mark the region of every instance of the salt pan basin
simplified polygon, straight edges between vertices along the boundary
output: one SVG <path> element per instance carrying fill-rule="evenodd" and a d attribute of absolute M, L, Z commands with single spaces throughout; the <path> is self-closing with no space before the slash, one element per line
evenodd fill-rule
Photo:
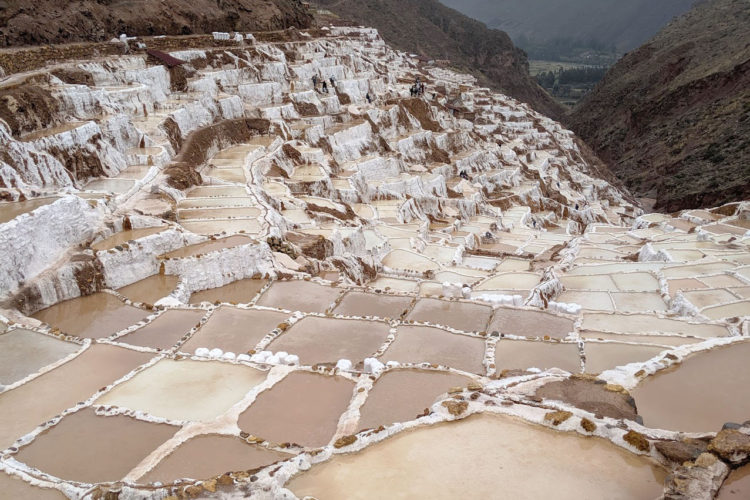
<path fill-rule="evenodd" d="M 431 498 L 436 499 L 486 498 L 531 499 L 641 499 L 656 498 L 661 494 L 665 471 L 643 458 L 635 456 L 602 439 L 581 437 L 577 434 L 556 432 L 523 423 L 509 417 L 490 415 L 479 415 L 460 421 L 405 432 L 353 455 L 339 455 L 291 480 L 286 486 L 300 498 L 308 495 L 328 500 Z"/>
<path fill-rule="evenodd" d="M 164 359 L 106 394 L 97 401 L 98 405 L 113 405 L 146 412 L 152 415 L 178 421 L 186 420 L 195 421 L 210 421 L 222 414 L 243 398 L 248 391 L 264 380 L 266 373 L 249 367 L 214 361 L 198 361 L 186 360 L 176 361 Z"/>

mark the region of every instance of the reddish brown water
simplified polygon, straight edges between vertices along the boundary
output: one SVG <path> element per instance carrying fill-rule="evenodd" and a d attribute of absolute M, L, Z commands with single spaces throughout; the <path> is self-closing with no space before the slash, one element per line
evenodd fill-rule
<path fill-rule="evenodd" d="M 412 420 L 432 404 L 438 396 L 457 386 L 465 386 L 471 380 L 461 375 L 444 372 L 416 370 L 394 370 L 386 373 L 377 381 L 369 394 L 366 402 L 360 409 L 359 429 L 374 428 L 396 422 L 402 422 Z"/>
<path fill-rule="evenodd" d="M 68 355 L 81 349 L 80 345 L 63 341 L 46 335 L 23 329 L 17 329 L 10 332 L 0 334 L 0 384 L 9 385 L 33 373 L 50 364 L 55 362 Z"/>
<path fill-rule="evenodd" d="M 202 302 L 208 302 L 212 303 L 219 302 L 239 304 L 249 303 L 268 282 L 264 279 L 242 279 L 220 287 L 195 292 L 190 296 L 189 304 L 199 304 Z"/>
<path fill-rule="evenodd" d="M 37 198 L 25 201 L 15 202 L 0 202 L 0 224 L 3 224 L 25 213 L 31 212 L 36 209 L 49 204 L 60 198 L 54 197 L 45 197 L 43 198 Z"/>
<path fill-rule="evenodd" d="M 644 422 L 648 427 L 694 432 L 717 432 L 726 421 L 745 422 L 750 414 L 750 399 L 748 395 L 747 382 L 750 378 L 750 341 L 737 344 L 690 356 L 682 364 L 663 371 L 646 379 L 631 391 Z"/>
<path fill-rule="evenodd" d="M 367 293 L 356 291 L 351 291 L 346 294 L 339 304 L 334 310 L 335 313 L 350 316 L 375 316 L 383 318 L 399 318 L 403 312 L 408 309 L 412 301 L 411 297 Z"/>
<path fill-rule="evenodd" d="M 243 398 L 253 387 L 265 380 L 266 372 L 245 366 L 214 361 L 203 361 L 163 359 L 112 390 L 97 400 L 97 404 L 119 406 L 135 410 L 140 410 L 156 416 L 174 420 L 209 421 L 224 413 Z"/>
<path fill-rule="evenodd" d="M 249 237 L 240 235 L 230 236 L 230 237 L 212 240 L 197 244 L 188 246 L 168 253 L 163 256 L 166 258 L 184 258 L 191 257 L 238 246 L 253 242 Z"/>
<path fill-rule="evenodd" d="M 180 347 L 180 351 L 193 354 L 196 348 L 205 347 L 211 349 L 217 347 L 225 351 L 229 351 L 238 354 L 254 349 L 257 343 L 281 323 L 288 318 L 289 314 L 280 312 L 250 309 L 246 310 L 227 306 L 223 306 L 218 309 L 193 337 Z"/>
<path fill-rule="evenodd" d="M 716 500 L 747 500 L 750 496 L 750 465 L 747 465 L 731 472 L 719 490 Z"/>
<path fill-rule="evenodd" d="M 97 416 L 92 409 L 87 408 L 67 416 L 58 424 L 37 437 L 30 445 L 22 448 L 16 456 L 18 460 L 59 478 L 91 483 L 120 480 L 152 451 L 169 438 L 177 431 L 177 427 L 140 421 L 126 416 Z"/>
<path fill-rule="evenodd" d="M 355 363 L 375 354 L 385 341 L 389 331 L 389 327 L 386 323 L 358 320 L 348 320 L 328 318 L 306 317 L 296 323 L 287 331 L 269 345 L 267 349 L 275 352 L 284 351 L 298 355 L 302 365 L 311 365 L 319 363 L 330 362 L 334 363 L 340 359 L 348 359 Z"/>
<path fill-rule="evenodd" d="M 180 445 L 177 449 L 164 459 L 153 469 L 138 480 L 139 484 L 155 482 L 168 483 L 183 478 L 203 480 L 228 472 L 249 470 L 264 466 L 291 457 L 286 454 L 247 443 L 239 437 L 214 435 L 206 435 L 195 437 Z"/>
<path fill-rule="evenodd" d="M 148 316 L 149 312 L 126 304 L 116 297 L 108 293 L 99 292 L 92 295 L 76 298 L 61 302 L 34 314 L 33 317 L 60 329 L 66 333 L 82 337 L 95 338 L 102 338 L 124 329 L 134 324 Z"/>
<path fill-rule="evenodd" d="M 423 298 L 418 301 L 406 319 L 422 322 L 428 322 L 447 326 L 464 331 L 485 331 L 492 312 L 491 307 L 478 304 Z"/>
<path fill-rule="evenodd" d="M 432 499 L 496 498 L 509 499 L 595 499 L 624 500 L 657 498 L 662 492 L 665 471 L 646 459 L 632 454 L 602 439 L 582 437 L 578 434 L 557 432 L 502 416 L 480 415 L 463 420 L 404 432 L 355 454 L 339 455 L 292 479 L 286 486 L 300 498 L 309 495 L 328 500 L 391 499 L 427 498 Z"/>
<path fill-rule="evenodd" d="M 101 344 L 95 344 L 73 360 L 13 390 L 0 395 L 0 448 L 3 449 L 11 445 L 14 440 L 31 431 L 38 425 L 80 402 L 89 398 L 101 388 L 108 385 L 150 359 L 153 355 Z"/>
<path fill-rule="evenodd" d="M 160 315 L 157 319 L 136 331 L 118 339 L 118 341 L 132 345 L 157 348 L 162 349 L 169 349 L 183 336 L 199 323 L 201 319 L 206 313 L 206 311 L 200 310 L 168 310 Z"/>
<path fill-rule="evenodd" d="M 453 334 L 437 328 L 421 326 L 400 326 L 397 331 L 396 339 L 390 346 L 382 357 L 382 362 L 393 361 L 416 363 L 426 362 L 440 364 L 470 372 L 483 374 L 485 370 L 483 364 L 485 348 L 485 342 L 481 339 L 458 334 Z"/>
<path fill-rule="evenodd" d="M 497 344 L 495 353 L 496 357 L 496 366 L 497 372 L 507 369 L 516 369 L 537 368 L 541 369 L 558 368 L 574 373 L 580 372 L 580 355 L 576 344 L 567 344 L 530 341 L 501 340 Z"/>
<path fill-rule="evenodd" d="M 163 275 L 157 274 L 118 289 L 118 292 L 134 302 L 153 304 L 162 298 L 170 294 L 175 288 L 179 279 L 177 276 Z"/>
<path fill-rule="evenodd" d="M 574 328 L 574 321 L 566 318 L 539 311 L 518 309 L 500 308 L 496 310 L 488 329 L 489 332 L 497 331 L 501 333 L 521 336 L 542 338 L 546 336 L 553 338 L 565 338 Z"/>
<path fill-rule="evenodd" d="M 159 226 L 155 227 L 127 230 L 116 233 L 109 237 L 90 246 L 94 251 L 102 251 L 112 249 L 129 241 L 141 238 L 167 230 L 167 226 Z"/>
<path fill-rule="evenodd" d="M 324 312 L 338 297 L 342 291 L 338 288 L 300 280 L 292 281 L 277 281 L 262 295 L 256 304 L 271 307 L 280 308 L 293 311 L 312 312 Z"/>
<path fill-rule="evenodd" d="M 347 407 L 352 396 L 354 384 L 344 378 L 301 372 L 293 372 L 271 389 L 261 393 L 254 403 L 240 415 L 239 426 L 242 430 L 275 443 L 289 442 L 311 447 L 317 447 L 327 444 L 336 431 L 338 420 Z"/>

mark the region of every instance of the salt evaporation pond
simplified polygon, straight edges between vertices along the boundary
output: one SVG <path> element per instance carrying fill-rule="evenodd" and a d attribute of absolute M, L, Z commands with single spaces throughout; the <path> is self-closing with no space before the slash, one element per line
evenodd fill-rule
<path fill-rule="evenodd" d="M 661 494 L 665 471 L 645 458 L 635 457 L 604 440 L 554 432 L 506 417 L 490 415 L 480 415 L 449 425 L 443 424 L 405 432 L 354 455 L 336 456 L 291 480 L 286 486 L 300 498 L 306 495 L 334 500 L 341 499 L 396 498 L 495 498 L 498 494 L 510 498 L 603 498 L 614 499 L 655 498 Z"/>

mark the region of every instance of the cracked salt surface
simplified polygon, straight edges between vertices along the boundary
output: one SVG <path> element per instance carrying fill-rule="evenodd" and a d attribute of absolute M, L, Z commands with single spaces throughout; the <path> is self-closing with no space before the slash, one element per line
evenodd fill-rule
<path fill-rule="evenodd" d="M 49 83 L 70 126 L 18 138 L 0 125 L 0 140 L 8 152 L 0 166 L 4 199 L 0 211 L 0 347 L 0 496 L 97 499 L 115 493 L 127 500 L 177 496 L 283 498 L 313 494 L 322 498 L 475 497 L 652 498 L 679 484 L 664 476 L 682 466 L 664 447 L 678 447 L 685 436 L 709 440 L 726 422 L 747 420 L 747 337 L 750 333 L 750 205 L 746 202 L 673 214 L 642 214 L 625 192 L 596 177 L 571 132 L 519 102 L 477 86 L 473 77 L 416 60 L 387 46 L 373 29 L 332 27 L 299 39 L 175 52 L 192 71 L 186 91 L 174 92 L 166 68 L 147 65 L 142 54 L 60 65 L 92 74 L 94 86 Z M 312 88 L 312 74 L 336 76 L 336 91 L 325 97 Z M 719 495 L 744 488 L 743 469 L 733 471 Z M 408 98 L 408 88 L 417 76 L 431 88 L 424 98 Z M 73 177 L 64 169 L 67 155 L 75 154 L 86 168 Z M 247 137 L 221 130 L 226 124 L 240 131 L 242 120 L 251 125 Z M 190 132 L 206 141 L 186 152 Z M 180 152 L 191 153 L 194 164 L 173 163 Z M 703 489 L 718 489 L 724 475 L 715 475 Z M 101 106 L 114 112 L 102 119 Z"/>

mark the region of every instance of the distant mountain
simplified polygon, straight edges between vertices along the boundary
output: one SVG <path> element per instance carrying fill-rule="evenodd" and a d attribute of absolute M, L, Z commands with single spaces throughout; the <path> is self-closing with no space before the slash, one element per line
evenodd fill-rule
<path fill-rule="evenodd" d="M 505 30 L 517 44 L 526 49 L 552 44 L 583 45 L 601 49 L 610 49 L 621 53 L 631 50 L 646 41 L 675 16 L 686 12 L 696 0 L 440 0 L 446 5 L 456 9 L 473 18 L 483 20 L 490 27 Z"/>
<path fill-rule="evenodd" d="M 0 0 L 0 46 L 10 46 L 108 40 L 122 33 L 130 35 L 179 35 L 209 33 L 216 31 L 276 30 L 291 27 L 303 28 L 310 26 L 312 18 L 299 0 L 82 0 L 65 1 L 45 0 Z"/>
<path fill-rule="evenodd" d="M 715 205 L 750 197 L 750 0 L 711 0 L 702 3 L 667 26 L 646 44 L 628 54 L 613 67 L 599 84 L 573 111 L 566 123 L 587 142 L 636 195 L 657 198 L 656 207 L 668 211 L 692 207 Z"/>
<path fill-rule="evenodd" d="M 342 19 L 377 28 L 385 40 L 396 48 L 433 58 L 450 60 L 453 66 L 475 75 L 481 83 L 499 90 L 521 101 L 527 102 L 538 111 L 554 118 L 562 115 L 564 109 L 542 89 L 528 73 L 528 62 L 524 52 L 515 47 L 508 35 L 501 31 L 488 29 L 485 25 L 441 4 L 434 0 L 318 0 L 313 4 L 330 11 Z"/>

